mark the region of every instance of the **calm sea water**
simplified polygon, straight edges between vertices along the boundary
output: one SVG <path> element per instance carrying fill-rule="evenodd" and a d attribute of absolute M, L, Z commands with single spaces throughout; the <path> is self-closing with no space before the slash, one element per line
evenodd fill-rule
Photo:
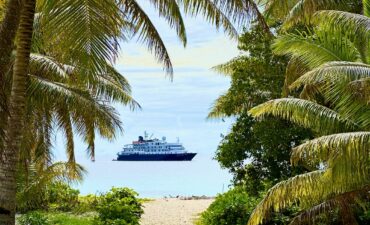
<path fill-rule="evenodd" d="M 76 138 L 77 159 L 89 172 L 83 183 L 78 186 L 82 194 L 102 192 L 109 190 L 112 186 L 133 188 L 143 197 L 156 197 L 184 195 L 202 195 L 213 196 L 227 189 L 231 178 L 227 171 L 221 169 L 217 162 L 212 159 L 218 144 L 221 139 L 220 134 L 227 132 L 230 127 L 231 121 L 222 122 L 208 121 L 206 117 L 213 101 L 228 88 L 229 83 L 226 77 L 198 73 L 196 74 L 185 74 L 177 73 L 174 82 L 164 79 L 162 74 L 155 76 L 130 75 L 129 79 L 134 91 L 133 95 L 143 108 L 141 111 L 132 112 L 120 106 L 116 106 L 123 122 L 124 130 L 123 134 L 117 136 L 116 140 L 111 142 L 97 138 L 96 144 L 96 162 L 90 162 L 83 151 L 87 147 Z M 168 142 L 175 142 L 178 137 L 188 151 L 199 153 L 191 162 L 134 162 L 112 161 L 123 146 L 137 139 L 145 130 L 150 134 L 158 138 L 166 136 Z M 56 157 L 58 159 L 64 159 L 63 141 L 58 139 Z"/>
<path fill-rule="evenodd" d="M 152 197 L 175 196 L 179 195 L 183 196 L 198 195 L 202 195 L 213 196 L 227 188 L 230 178 L 227 172 L 220 169 L 217 163 L 213 161 L 206 155 L 200 153 L 190 162 L 133 162 L 111 161 L 111 159 L 99 159 L 96 163 L 86 162 L 81 163 L 88 169 L 89 173 L 82 184 L 78 186 L 82 194 L 92 193 L 109 190 L 112 186 L 121 187 L 128 187 L 132 188 L 136 191 L 143 197 Z"/>

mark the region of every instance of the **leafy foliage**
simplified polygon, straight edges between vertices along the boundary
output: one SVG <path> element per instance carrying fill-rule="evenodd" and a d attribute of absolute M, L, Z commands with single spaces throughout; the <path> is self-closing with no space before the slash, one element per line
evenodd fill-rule
<path fill-rule="evenodd" d="M 368 20 L 367 16 L 345 12 L 335 11 L 325 11 L 317 13 L 320 17 L 318 26 L 314 28 L 314 36 L 298 37 L 300 44 L 294 44 L 297 40 L 295 35 L 283 36 L 276 44 L 278 53 L 289 54 L 308 65 L 309 70 L 295 81 L 291 82 L 293 88 L 301 88 L 301 97 L 308 100 L 290 98 L 273 100 L 262 104 L 249 111 L 257 117 L 271 115 L 284 118 L 318 131 L 322 136 L 309 141 L 293 149 L 292 163 L 302 165 L 311 168 L 311 172 L 296 176 L 277 184 L 269 190 L 265 198 L 261 201 L 252 214 L 248 224 L 258 224 L 265 223 L 270 216 L 272 211 L 279 211 L 292 205 L 298 205 L 302 211 L 300 215 L 293 219 L 292 223 L 297 224 L 309 221 L 317 222 L 324 213 L 330 214 L 336 210 L 339 216 L 338 220 L 345 224 L 357 224 L 354 209 L 369 199 L 369 148 L 369 102 L 363 98 L 368 90 L 364 87 L 356 91 L 349 87 L 354 83 L 361 83 L 369 77 L 367 65 L 368 53 Z M 311 48 L 303 44 L 316 42 Z M 368 1 L 364 1 L 364 6 L 367 7 Z"/>
<path fill-rule="evenodd" d="M 50 212 L 46 213 L 45 214 L 52 225 L 92 225 L 93 223 L 93 221 L 94 215 L 91 214 L 77 215 L 66 212 L 65 213 L 59 212 L 54 213 Z"/>
<path fill-rule="evenodd" d="M 113 224 L 122 225 L 138 225 L 143 211 L 141 202 L 137 198 L 137 193 L 130 189 L 126 188 L 112 188 L 109 192 L 102 196 L 97 207 L 98 217 L 94 220 L 94 224 L 99 225 L 109 225 Z"/>
<path fill-rule="evenodd" d="M 79 191 L 70 187 L 70 186 L 64 183 L 58 182 L 54 183 L 49 186 L 47 192 L 49 204 L 50 204 L 50 208 L 55 210 L 62 211 L 70 211 L 74 208 L 79 204 Z"/>
<path fill-rule="evenodd" d="M 218 195 L 213 203 L 209 207 L 208 209 L 201 214 L 199 221 L 197 221 L 197 225 L 226 225 L 230 224 L 241 225 L 245 225 L 247 222 L 251 213 L 258 201 L 258 198 L 248 196 L 245 191 L 240 187 L 236 187 L 223 194 Z"/>
<path fill-rule="evenodd" d="M 234 184 L 243 184 L 250 195 L 259 195 L 266 185 L 270 185 L 298 173 L 301 169 L 293 171 L 289 163 L 290 148 L 295 146 L 305 139 L 311 137 L 311 133 L 306 130 L 280 119 L 270 118 L 265 121 L 256 121 L 245 111 L 263 102 L 281 96 L 284 79 L 284 75 L 287 59 L 283 57 L 274 55 L 271 48 L 273 38 L 265 34 L 259 26 L 253 26 L 250 31 L 244 33 L 239 40 L 239 47 L 245 54 L 226 63 L 215 67 L 215 70 L 231 77 L 231 85 L 227 92 L 218 99 L 209 115 L 212 118 L 237 115 L 237 120 L 230 132 L 224 137 L 217 149 L 215 158 L 224 168 L 228 168 L 234 176 Z"/>
<path fill-rule="evenodd" d="M 34 212 L 32 212 L 22 215 L 18 220 L 19 225 L 48 225 L 50 224 L 47 218 L 43 214 L 36 211 Z"/>
<path fill-rule="evenodd" d="M 258 196 L 260 192 L 270 185 L 274 184 L 279 181 L 300 173 L 306 170 L 300 167 L 292 168 L 290 164 L 290 158 L 291 148 L 297 146 L 304 139 L 310 137 L 310 132 L 297 126 L 293 126 L 288 122 L 274 118 L 269 118 L 262 121 L 255 121 L 252 117 L 247 114 L 241 114 L 233 126 L 231 132 L 225 136 L 217 149 L 215 159 L 220 163 L 222 167 L 227 168 L 234 174 L 234 184 L 239 185 L 243 185 L 250 195 Z"/>
<path fill-rule="evenodd" d="M 70 208 L 74 203 L 69 201 L 72 197 L 68 197 L 67 193 L 73 193 L 77 194 L 78 191 L 71 188 L 67 183 L 77 181 L 69 179 L 76 170 L 82 173 L 84 171 L 80 166 L 75 164 L 71 167 L 69 163 L 57 162 L 50 165 L 42 170 L 38 170 L 35 165 L 30 165 L 27 171 L 20 170 L 18 173 L 17 182 L 17 212 L 27 212 L 32 210 L 47 209 L 51 207 L 51 203 L 53 203 L 56 209 L 63 208 L 58 204 L 61 204 Z M 74 177 L 79 177 L 80 181 L 83 178 L 79 175 L 75 173 Z M 52 202 L 50 200 L 50 194 L 54 195 Z M 63 199 L 58 199 L 60 197 Z"/>
<path fill-rule="evenodd" d="M 266 34 L 260 26 L 254 26 L 251 30 L 243 33 L 239 39 L 239 48 L 244 54 L 224 64 L 214 67 L 215 71 L 231 76 L 231 85 L 228 91 L 216 100 L 208 116 L 210 118 L 216 118 L 237 115 L 248 109 L 269 99 L 278 97 L 281 93 L 284 80 L 283 73 L 284 73 L 287 61 L 285 57 L 278 56 L 274 56 L 271 49 L 272 37 Z"/>

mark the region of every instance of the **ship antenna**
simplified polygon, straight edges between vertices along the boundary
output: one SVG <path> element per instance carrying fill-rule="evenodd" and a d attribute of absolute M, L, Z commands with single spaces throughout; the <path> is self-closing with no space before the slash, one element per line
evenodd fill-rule
<path fill-rule="evenodd" d="M 147 132 L 145 130 L 144 133 L 145 140 L 147 140 L 148 136 Z"/>
<path fill-rule="evenodd" d="M 180 141 L 178 136 L 177 139 L 177 143 L 181 142 Z"/>

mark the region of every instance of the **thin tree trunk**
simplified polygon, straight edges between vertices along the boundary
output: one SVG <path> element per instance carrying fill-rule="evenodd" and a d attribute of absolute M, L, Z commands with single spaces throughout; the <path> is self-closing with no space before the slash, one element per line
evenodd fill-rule
<path fill-rule="evenodd" d="M 1 131 L 0 135 L 4 136 L 3 132 L 6 126 L 7 118 L 9 114 L 8 105 L 8 101 L 6 93 L 5 82 L 5 76 L 11 66 L 11 58 L 12 52 L 14 48 L 14 42 L 18 28 L 19 24 L 19 20 L 23 4 L 23 0 L 8 0 L 6 5 L 6 9 L 4 17 L 0 25 L 0 107 L 1 111 L 0 118 L 0 127 Z M 0 155 L 3 149 L 4 145 L 3 140 L 0 140 Z"/>
<path fill-rule="evenodd" d="M 24 6 L 21 14 L 17 40 L 17 49 L 15 61 L 13 69 L 13 76 L 12 87 L 9 105 L 10 109 L 10 114 L 6 131 L 6 139 L 5 148 L 1 156 L 3 161 L 0 165 L 0 225 L 15 225 L 16 195 L 16 170 L 20 149 L 20 144 L 22 136 L 22 132 L 24 121 L 24 115 L 26 96 L 28 69 L 30 57 L 35 9 L 36 0 L 25 0 Z"/>

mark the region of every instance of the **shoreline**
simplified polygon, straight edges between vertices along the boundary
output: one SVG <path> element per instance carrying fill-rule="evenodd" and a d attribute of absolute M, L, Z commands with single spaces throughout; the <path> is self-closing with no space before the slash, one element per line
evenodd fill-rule
<path fill-rule="evenodd" d="M 143 202 L 144 208 L 144 213 L 141 219 L 141 224 L 144 225 L 193 225 L 195 220 L 197 219 L 200 213 L 207 209 L 210 204 L 214 201 L 214 197 L 200 196 L 193 196 L 189 197 L 183 196 L 172 196 L 172 198 L 167 197 L 150 199 L 150 201 Z"/>

